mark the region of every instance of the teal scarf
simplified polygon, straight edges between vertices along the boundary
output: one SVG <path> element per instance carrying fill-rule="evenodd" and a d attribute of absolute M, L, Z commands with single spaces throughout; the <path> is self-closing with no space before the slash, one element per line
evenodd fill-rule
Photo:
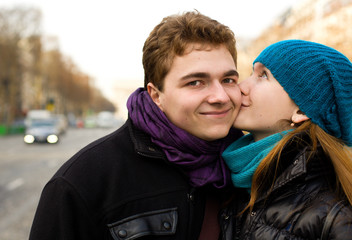
<path fill-rule="evenodd" d="M 243 136 L 226 148 L 222 155 L 226 163 L 231 171 L 231 175 L 232 181 L 234 186 L 240 188 L 245 188 L 250 192 L 251 187 L 252 183 L 252 179 L 253 175 L 262 159 L 273 149 L 277 142 L 279 142 L 288 131 L 282 131 L 284 132 L 277 133 L 255 142 L 251 133 Z"/>

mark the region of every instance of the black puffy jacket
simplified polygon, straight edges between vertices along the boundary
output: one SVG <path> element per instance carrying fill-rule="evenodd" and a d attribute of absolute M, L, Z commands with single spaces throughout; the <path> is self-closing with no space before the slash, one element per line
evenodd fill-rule
<path fill-rule="evenodd" d="M 291 144 L 284 149 L 280 164 L 282 169 L 274 185 L 273 191 L 262 195 L 256 202 L 252 211 L 247 211 L 242 215 L 237 214 L 242 211 L 247 204 L 249 199 L 249 194 L 242 189 L 237 189 L 234 197 L 234 201 L 221 213 L 222 239 L 254 240 L 258 239 L 265 240 L 272 240 L 331 239 L 352 239 L 352 206 L 345 200 L 342 201 L 335 193 L 331 186 L 335 178 L 333 168 L 328 158 L 326 158 L 321 149 L 307 162 L 307 156 L 311 153 L 307 147 L 298 149 L 296 145 Z M 325 238 L 321 238 L 325 222 L 327 228 L 325 232 Z"/>
<path fill-rule="evenodd" d="M 161 239 L 194 240 L 198 239 L 202 224 L 204 215 L 206 194 L 210 194 L 209 189 L 191 187 L 185 174 L 174 165 L 172 165 L 165 159 L 165 155 L 150 141 L 150 137 L 144 133 L 134 128 L 129 120 L 125 125 L 113 133 L 94 142 L 83 149 L 62 166 L 44 188 L 34 220 L 31 231 L 30 240 L 73 240 L 142 239 Z M 216 196 L 220 196 L 219 192 L 212 192 Z"/>

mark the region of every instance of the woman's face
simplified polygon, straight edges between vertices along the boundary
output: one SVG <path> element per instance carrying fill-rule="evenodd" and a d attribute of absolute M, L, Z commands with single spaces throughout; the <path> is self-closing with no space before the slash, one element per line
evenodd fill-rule
<path fill-rule="evenodd" d="M 278 81 L 274 78 L 269 69 L 268 69 L 262 64 L 257 62 L 254 66 L 252 75 L 248 78 L 242 81 L 239 85 L 242 95 L 242 104 L 238 115 L 234 123 L 234 127 L 250 132 L 253 134 L 255 141 L 262 139 L 273 134 L 287 129 L 289 125 L 287 122 L 291 122 L 293 116 L 299 109 L 297 105 L 293 102 Z"/>

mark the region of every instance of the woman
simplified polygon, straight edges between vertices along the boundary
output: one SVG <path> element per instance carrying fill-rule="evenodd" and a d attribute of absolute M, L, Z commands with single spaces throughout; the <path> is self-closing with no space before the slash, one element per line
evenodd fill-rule
<path fill-rule="evenodd" d="M 346 146 L 352 146 L 352 64 L 345 56 L 333 49 L 317 43 L 299 40 L 287 40 L 270 45 L 254 61 L 253 74 L 239 84 L 242 94 L 242 104 L 239 114 L 234 123 L 235 127 L 251 132 L 229 146 L 222 155 L 232 172 L 232 180 L 236 190 L 235 199 L 222 214 L 223 239 L 352 239 L 352 161 L 350 149 Z"/>

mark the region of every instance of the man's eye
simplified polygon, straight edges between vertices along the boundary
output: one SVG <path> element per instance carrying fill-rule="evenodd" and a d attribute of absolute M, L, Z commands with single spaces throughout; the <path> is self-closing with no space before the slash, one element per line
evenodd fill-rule
<path fill-rule="evenodd" d="M 236 80 L 231 78 L 227 78 L 222 81 L 225 83 L 231 83 L 229 84 L 233 83 L 236 83 Z"/>
<path fill-rule="evenodd" d="M 201 81 L 197 80 L 196 81 L 192 81 L 188 83 L 187 84 L 187 85 L 192 86 L 199 86 L 201 83 Z"/>

